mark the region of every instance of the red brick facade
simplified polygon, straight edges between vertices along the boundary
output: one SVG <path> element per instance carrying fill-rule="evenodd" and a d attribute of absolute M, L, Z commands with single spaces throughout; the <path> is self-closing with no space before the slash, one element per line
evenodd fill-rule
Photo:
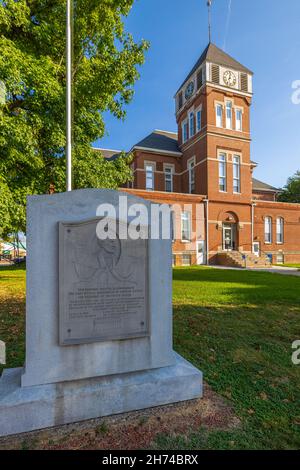
<path fill-rule="evenodd" d="M 248 254 L 258 251 L 262 255 L 272 256 L 272 262 L 300 262 L 300 205 L 276 202 L 277 189 L 252 178 L 257 164 L 251 161 L 250 112 L 252 96 L 252 73 L 215 46 L 209 45 L 175 96 L 176 102 L 176 118 L 178 126 L 178 135 L 162 131 L 156 131 L 133 147 L 133 184 L 125 191 L 132 191 L 142 197 L 159 203 L 178 204 L 182 207 L 190 206 L 191 220 L 191 241 L 182 241 L 179 232 L 179 239 L 173 243 L 174 264 L 218 262 L 218 253 L 230 250 Z M 177 214 L 175 224 L 176 230 L 182 230 L 181 216 Z M 151 169 L 146 183 L 146 168 Z M 167 178 L 166 171 L 171 171 L 172 176 Z"/>

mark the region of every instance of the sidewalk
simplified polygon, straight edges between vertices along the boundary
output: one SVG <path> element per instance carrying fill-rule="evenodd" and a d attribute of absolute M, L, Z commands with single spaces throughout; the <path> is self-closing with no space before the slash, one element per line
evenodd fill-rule
<path fill-rule="evenodd" d="M 211 265 L 210 267 L 217 269 L 233 270 L 248 271 L 253 271 L 266 272 L 285 275 L 300 276 L 300 271 L 296 268 L 287 267 L 281 266 L 273 266 L 270 268 L 240 268 L 230 267 L 218 265 Z"/>

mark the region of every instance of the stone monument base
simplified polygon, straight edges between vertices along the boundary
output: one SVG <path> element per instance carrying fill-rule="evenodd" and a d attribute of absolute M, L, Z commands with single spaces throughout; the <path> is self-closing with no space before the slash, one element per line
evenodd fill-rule
<path fill-rule="evenodd" d="M 0 382 L 0 436 L 15 434 L 105 416 L 198 398 L 202 396 L 202 373 L 176 353 L 176 363 L 172 366 L 144 371 L 52 384 L 21 387 L 21 380 L 22 368 L 4 370 Z"/>

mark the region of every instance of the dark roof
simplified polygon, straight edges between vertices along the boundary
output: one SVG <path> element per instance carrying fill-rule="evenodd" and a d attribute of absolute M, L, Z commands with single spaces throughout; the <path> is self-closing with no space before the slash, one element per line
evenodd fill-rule
<path fill-rule="evenodd" d="M 183 86 L 185 82 L 189 79 L 205 60 L 219 65 L 228 67 L 246 73 L 252 74 L 254 73 L 237 61 L 222 50 L 212 43 L 209 43 L 192 69 L 181 85 L 178 90 Z"/>
<path fill-rule="evenodd" d="M 178 137 L 177 133 L 174 133 L 166 131 L 155 130 L 150 134 L 132 147 L 134 148 L 141 147 L 149 149 L 161 150 L 162 151 L 182 154 L 179 148 L 178 143 Z"/>
<path fill-rule="evenodd" d="M 94 148 L 94 150 L 101 153 L 105 159 L 112 161 L 116 159 L 120 156 L 121 152 L 122 151 L 116 150 L 104 149 L 98 148 Z"/>
<path fill-rule="evenodd" d="M 258 191 L 268 191 L 279 192 L 280 190 L 268 184 L 254 178 L 252 178 L 252 182 L 253 184 L 252 189 Z"/>

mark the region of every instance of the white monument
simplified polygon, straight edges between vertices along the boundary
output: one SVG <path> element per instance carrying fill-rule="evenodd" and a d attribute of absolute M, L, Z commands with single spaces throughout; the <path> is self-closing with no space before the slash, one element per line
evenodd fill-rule
<path fill-rule="evenodd" d="M 0 435 L 7 435 L 104 416 L 197 398 L 202 395 L 202 373 L 172 350 L 172 291 L 171 240 L 123 239 L 121 235 L 129 221 L 122 220 L 118 212 L 120 191 L 90 189 L 51 195 L 28 197 L 27 214 L 27 283 L 26 306 L 26 360 L 24 368 L 4 370 L 0 382 Z M 100 219 L 96 217 L 98 205 L 111 203 L 117 211 L 118 223 L 113 237 L 103 241 L 96 236 L 96 227 Z M 128 208 L 142 202 L 150 211 L 151 203 L 128 194 Z M 139 228 L 146 233 L 152 228 L 149 223 Z"/>

